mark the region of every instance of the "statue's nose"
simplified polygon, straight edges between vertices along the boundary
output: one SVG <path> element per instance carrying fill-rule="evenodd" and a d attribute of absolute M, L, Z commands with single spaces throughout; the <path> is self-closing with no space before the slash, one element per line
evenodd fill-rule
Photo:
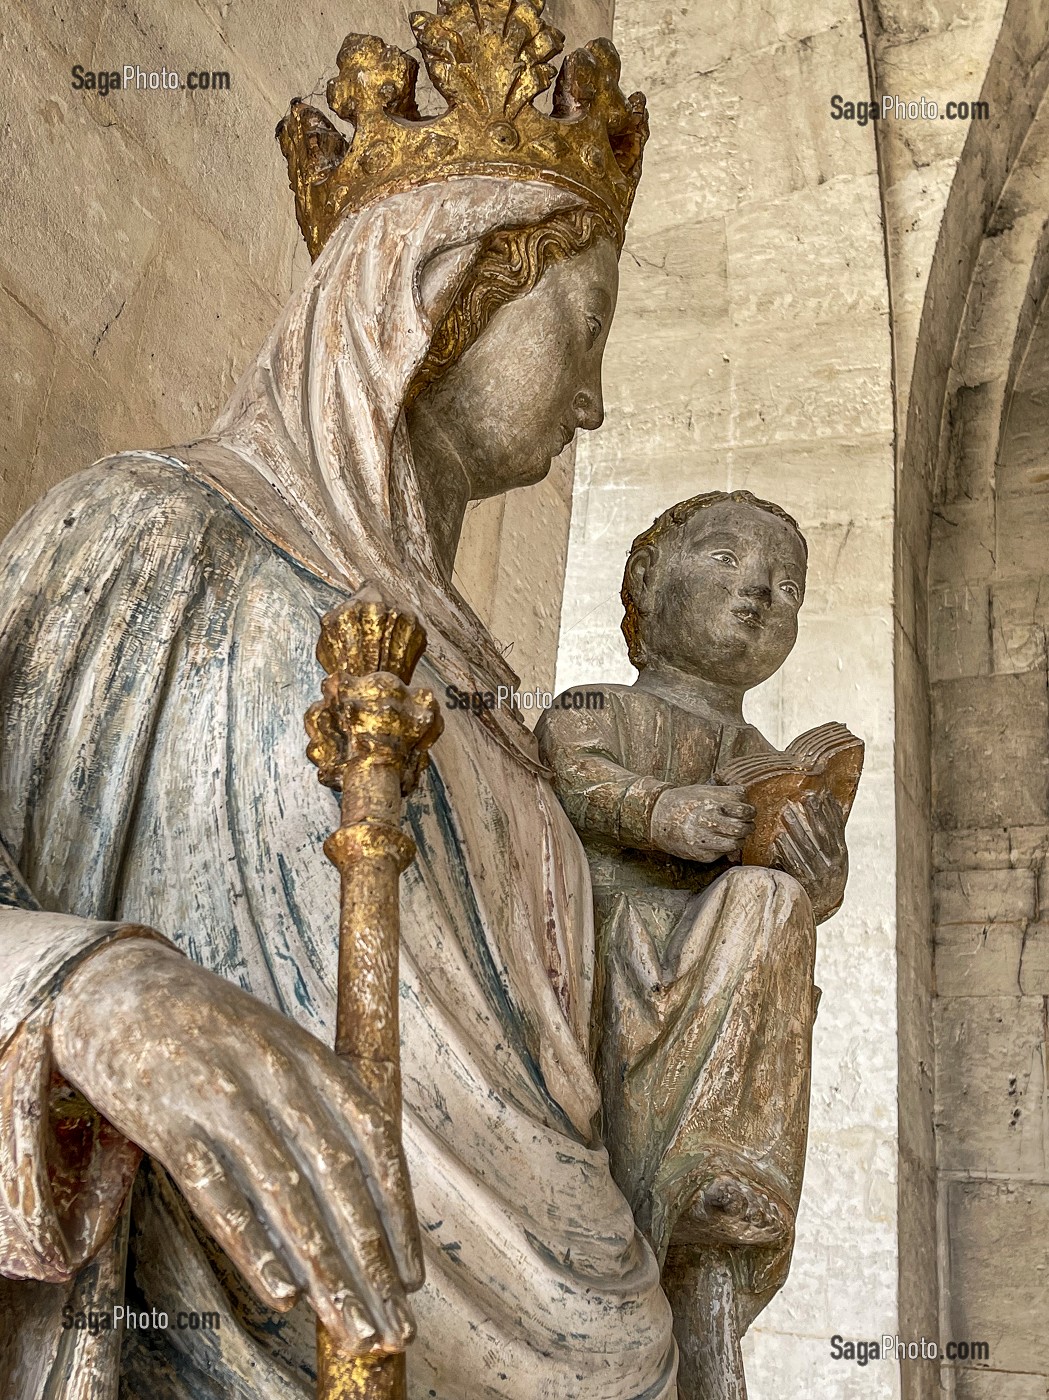
<path fill-rule="evenodd" d="M 766 580 L 752 580 L 744 581 L 739 591 L 741 596 L 762 603 L 765 607 L 771 603 L 772 593 L 771 586 Z"/>
<path fill-rule="evenodd" d="M 593 431 L 600 427 L 604 420 L 604 410 L 603 397 L 600 389 L 594 390 L 589 388 L 578 391 L 573 401 L 573 407 L 579 427 L 588 431 Z"/>

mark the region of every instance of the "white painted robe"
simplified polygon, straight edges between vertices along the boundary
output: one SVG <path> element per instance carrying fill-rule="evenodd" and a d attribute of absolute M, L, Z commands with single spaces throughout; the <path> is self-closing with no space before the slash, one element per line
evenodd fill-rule
<path fill-rule="evenodd" d="M 59 486 L 16 527 L 0 552 L 0 829 L 7 869 L 0 883 L 0 1051 L 0 1251 L 3 1370 L 19 1396 L 93 1400 L 121 1400 L 299 1400 L 312 1394 L 313 1319 L 305 1303 L 286 1318 L 263 1310 L 194 1227 L 163 1171 L 147 1161 L 139 1171 L 130 1219 L 120 1206 L 137 1154 L 110 1129 L 59 1151 L 63 1085 L 52 1081 L 47 1019 L 66 972 L 100 943 L 143 925 L 331 1042 L 339 883 L 320 846 L 338 819 L 337 804 L 305 759 L 302 719 L 322 680 L 313 654 L 320 616 L 367 576 L 420 609 L 431 637 L 420 683 L 489 688 L 510 673 L 470 610 L 442 584 L 426 536 L 400 405 L 434 327 L 485 230 L 539 219 L 569 198 L 547 187 L 465 178 L 387 200 L 340 227 L 207 440 L 175 454 L 122 454 Z M 658 1268 L 590 1130 L 600 1100 L 587 1055 L 593 957 L 590 889 L 584 856 L 535 759 L 530 736 L 511 714 L 452 714 L 408 817 L 420 856 L 403 881 L 402 1020 L 406 1148 L 426 1247 L 427 1285 L 412 1299 L 420 1331 L 409 1361 L 412 1400 L 658 1400 L 675 1396 L 676 1355 Z M 130 1303 L 168 1313 L 168 1330 L 89 1333 L 61 1328 L 62 1303 L 104 1310 L 119 1301 L 126 1278 Z M 178 1330 L 179 1309 L 221 1312 L 220 1331 Z"/>

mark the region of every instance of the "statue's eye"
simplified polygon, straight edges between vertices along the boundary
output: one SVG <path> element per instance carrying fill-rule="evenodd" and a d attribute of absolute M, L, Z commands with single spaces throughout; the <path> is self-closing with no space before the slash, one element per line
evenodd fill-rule
<path fill-rule="evenodd" d="M 719 562 L 731 567 L 738 567 L 738 560 L 734 554 L 728 550 L 717 550 L 712 552 L 712 558 Z"/>
<path fill-rule="evenodd" d="M 587 324 L 590 334 L 590 341 L 591 345 L 596 344 L 604 329 L 604 322 L 599 316 L 592 314 L 587 316 Z"/>
<path fill-rule="evenodd" d="M 801 594 L 799 586 L 791 580 L 786 580 L 780 586 L 782 591 L 792 598 L 795 602 L 800 601 Z"/>

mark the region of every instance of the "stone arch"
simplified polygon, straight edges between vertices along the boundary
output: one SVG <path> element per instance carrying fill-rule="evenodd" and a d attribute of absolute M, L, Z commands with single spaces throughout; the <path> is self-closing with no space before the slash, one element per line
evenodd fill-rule
<path fill-rule="evenodd" d="M 1049 528 L 1049 494 L 1002 489 L 1002 472 L 1015 450 L 1015 410 L 1049 329 L 1049 109 L 1045 6 L 1023 6 L 1009 3 L 983 88 L 996 120 L 971 127 L 946 205 L 924 300 L 909 388 L 899 389 L 896 551 L 898 812 L 899 917 L 901 1334 L 974 1337 L 991 1325 L 1005 1340 L 991 1363 L 997 1371 L 1049 1371 L 1049 1354 L 1029 1326 L 1034 1269 L 1025 1267 L 1025 1242 L 1041 1230 L 1029 1192 L 1043 1127 L 1035 1101 L 1044 1078 L 1042 981 L 1024 991 L 1021 964 L 1038 945 L 1039 886 L 1049 835 L 1049 714 L 1042 631 L 1040 664 L 1032 635 L 1010 658 L 995 647 L 995 588 L 1016 624 L 1042 571 L 1031 522 L 1040 509 Z M 937 1394 L 935 1366 L 904 1367 L 905 1395 Z M 1026 1302 L 1009 1303 L 1001 1272 L 1001 1238 L 1011 1239 L 1018 1253 L 1009 1266 Z M 1049 457 L 1049 396 L 1041 420 Z M 1035 1203 L 1049 1221 L 1049 1187 Z M 972 1376 L 949 1379 L 961 1398 Z"/>

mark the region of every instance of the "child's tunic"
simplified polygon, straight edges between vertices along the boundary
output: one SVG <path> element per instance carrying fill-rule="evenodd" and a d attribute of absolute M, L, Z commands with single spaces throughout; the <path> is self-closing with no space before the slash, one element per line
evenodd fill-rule
<path fill-rule="evenodd" d="M 658 797 L 670 788 L 712 782 L 720 761 L 772 748 L 752 725 L 725 732 L 704 717 L 639 687 L 603 686 L 604 708 L 553 707 L 538 726 L 542 758 L 553 769 L 555 789 L 584 842 L 591 867 L 598 929 L 593 1051 L 602 1085 L 604 1123 L 615 1175 L 661 1258 L 671 1244 L 688 1248 L 688 1206 L 715 1153 L 745 1161 L 747 1173 L 796 1210 L 801 1188 L 807 1134 L 812 1025 L 819 992 L 814 986 L 815 924 L 808 897 L 791 875 L 756 867 L 740 867 L 723 858 L 706 865 L 674 858 L 654 849 L 650 824 Z M 741 1332 L 785 1280 L 793 1237 L 784 1246 L 734 1250 Z"/>

